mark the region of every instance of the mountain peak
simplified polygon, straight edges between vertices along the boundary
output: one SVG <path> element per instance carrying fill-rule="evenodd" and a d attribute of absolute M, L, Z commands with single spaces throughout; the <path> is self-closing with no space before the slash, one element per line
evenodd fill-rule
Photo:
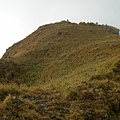
<path fill-rule="evenodd" d="M 71 42 L 73 46 L 76 47 L 80 45 L 85 45 L 92 43 L 92 39 L 90 42 L 90 39 L 94 38 L 98 39 L 98 40 L 93 42 L 96 42 L 101 38 L 102 39 L 108 36 L 110 37 L 114 36 L 114 35 L 110 33 L 114 33 L 118 30 L 116 28 L 112 29 L 114 28 L 108 26 L 107 30 L 106 31 L 106 26 L 102 25 L 100 25 L 92 23 L 87 23 L 81 22 L 80 24 L 72 23 L 68 21 L 62 21 L 60 22 L 54 23 L 41 26 L 38 29 L 28 36 L 23 40 L 19 42 L 14 44 L 14 45 L 9 48 L 3 56 L 3 58 L 8 57 L 20 57 L 25 56 L 31 52 L 32 52 L 37 49 L 35 48 L 41 49 L 46 46 L 48 47 L 49 46 L 50 48 L 50 44 L 55 44 L 55 47 L 57 44 L 61 44 L 63 45 L 64 46 L 60 46 L 64 49 L 65 47 L 64 45 L 70 44 L 68 46 L 70 47 Z M 83 36 L 85 40 L 81 40 L 83 39 Z M 63 42 L 66 44 L 63 44 L 61 43 Z M 54 43 L 53 42 L 54 40 Z M 38 47 L 39 45 L 39 48 Z"/>

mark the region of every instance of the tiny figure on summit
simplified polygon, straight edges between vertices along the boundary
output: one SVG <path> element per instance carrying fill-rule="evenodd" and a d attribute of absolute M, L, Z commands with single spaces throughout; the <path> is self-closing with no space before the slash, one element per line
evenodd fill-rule
<path fill-rule="evenodd" d="M 107 31 L 108 25 L 106 24 L 105 26 Z"/>

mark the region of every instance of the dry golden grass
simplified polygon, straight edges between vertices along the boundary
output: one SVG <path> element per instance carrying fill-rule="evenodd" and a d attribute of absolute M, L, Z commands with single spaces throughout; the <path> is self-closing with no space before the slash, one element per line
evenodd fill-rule
<path fill-rule="evenodd" d="M 107 31 L 104 25 L 98 25 L 91 23 L 86 24 L 82 23 L 78 24 L 64 21 L 58 23 L 46 25 L 40 27 L 34 32 L 23 40 L 15 44 L 7 50 L 2 59 L 0 59 L 0 78 L 1 82 L 0 87 L 0 118 L 6 117 L 6 119 L 14 119 L 19 120 L 23 119 L 36 120 L 51 120 L 55 119 L 64 120 L 78 120 L 116 119 L 120 117 L 119 107 L 120 97 L 120 54 L 120 37 L 114 32 L 118 29 L 109 26 Z"/>

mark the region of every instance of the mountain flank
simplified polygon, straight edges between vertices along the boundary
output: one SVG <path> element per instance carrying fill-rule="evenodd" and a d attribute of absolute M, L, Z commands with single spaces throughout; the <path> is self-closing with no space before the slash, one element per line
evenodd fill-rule
<path fill-rule="evenodd" d="M 22 40 L 7 49 L 6 52 L 0 60 L 0 98 L 1 102 L 0 107 L 0 117 L 6 119 L 15 119 L 22 120 L 20 119 L 41 120 L 57 120 L 55 119 L 64 120 L 94 120 L 120 120 L 120 54 L 120 38 L 118 34 L 118 29 L 111 26 L 101 25 L 93 23 L 87 23 L 81 22 L 78 24 L 67 21 L 63 21 L 55 23 L 41 26 L 35 31 Z"/>

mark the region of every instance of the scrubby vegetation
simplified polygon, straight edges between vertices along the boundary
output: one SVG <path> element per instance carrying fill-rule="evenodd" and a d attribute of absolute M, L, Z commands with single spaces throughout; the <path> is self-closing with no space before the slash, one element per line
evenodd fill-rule
<path fill-rule="evenodd" d="M 4 120 L 10 120 L 8 119 L 19 120 L 76 120 L 120 120 L 120 54 L 120 38 L 117 34 L 118 29 L 113 27 L 109 26 L 101 25 L 97 23 L 86 23 L 82 22 L 78 24 L 67 21 L 63 21 L 57 23 L 45 25 L 40 27 L 34 32 L 23 40 L 15 44 L 8 49 L 0 61 L 0 118 Z"/>

